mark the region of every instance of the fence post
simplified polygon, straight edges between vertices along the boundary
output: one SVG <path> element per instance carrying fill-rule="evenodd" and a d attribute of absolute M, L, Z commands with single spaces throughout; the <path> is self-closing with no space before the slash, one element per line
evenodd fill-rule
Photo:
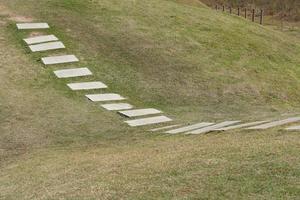
<path fill-rule="evenodd" d="M 240 7 L 238 7 L 238 16 L 240 16 Z"/>
<path fill-rule="evenodd" d="M 232 7 L 230 5 L 229 11 L 230 9 L 230 14 L 232 14 Z"/>
<path fill-rule="evenodd" d="M 253 9 L 252 12 L 252 22 L 256 21 L 255 20 L 255 9 Z"/>
<path fill-rule="evenodd" d="M 225 6 L 223 4 L 223 13 L 225 10 Z"/>
<path fill-rule="evenodd" d="M 218 10 L 218 5 L 217 6 L 216 4 L 215 9 Z"/>
<path fill-rule="evenodd" d="M 263 23 L 263 10 L 261 8 L 260 21 L 261 26 Z"/>
<path fill-rule="evenodd" d="M 247 18 L 247 8 L 245 8 L 245 13 L 244 17 Z"/>

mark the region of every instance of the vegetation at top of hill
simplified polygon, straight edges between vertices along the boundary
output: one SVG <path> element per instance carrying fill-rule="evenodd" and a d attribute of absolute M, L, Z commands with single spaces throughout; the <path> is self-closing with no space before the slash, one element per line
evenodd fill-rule
<path fill-rule="evenodd" d="M 281 19 L 296 21 L 300 21 L 300 1 L 298 0 L 199 0 L 201 1 L 211 6 L 212 6 L 216 4 L 222 4 L 234 6 L 249 7 L 257 7 L 261 8 L 265 10 L 266 14 L 268 14 L 276 16 Z"/>

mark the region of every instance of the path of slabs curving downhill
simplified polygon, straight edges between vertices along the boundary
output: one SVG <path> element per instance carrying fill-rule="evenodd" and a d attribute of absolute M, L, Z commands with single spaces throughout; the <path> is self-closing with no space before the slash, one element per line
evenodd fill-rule
<path fill-rule="evenodd" d="M 163 112 L 154 108 L 136 108 L 125 100 L 128 98 L 116 93 L 106 93 L 102 91 L 109 87 L 104 83 L 98 80 L 87 82 L 72 82 L 67 84 L 67 87 L 74 91 L 100 90 L 102 93 L 90 94 L 88 93 L 84 96 L 92 102 L 100 102 L 101 107 L 109 111 L 117 111 L 122 116 L 129 119 L 124 122 L 133 127 L 139 126 L 154 125 L 158 126 L 148 130 L 154 132 L 160 131 L 169 134 L 182 134 L 193 135 L 204 134 L 209 132 L 226 131 L 237 129 L 254 130 L 262 130 L 276 127 L 298 122 L 300 121 L 300 117 L 295 117 L 274 121 L 260 121 L 241 123 L 241 121 L 226 121 L 217 123 L 209 122 L 200 122 L 200 123 L 184 125 L 175 123 L 172 119 L 164 115 Z M 54 35 L 43 35 L 25 38 L 24 41 L 32 52 L 47 52 L 53 50 L 61 50 L 66 48 L 64 44 Z M 78 68 L 68 68 L 54 71 L 55 76 L 61 79 L 66 78 L 71 79 L 75 77 L 81 77 L 92 76 L 93 74 L 88 68 L 84 67 Z M 42 63 L 45 65 L 60 65 L 80 62 L 78 58 L 74 55 L 67 55 L 63 54 L 58 56 L 50 56 L 41 58 Z M 48 29 L 51 27 L 46 23 L 18 23 L 16 27 L 20 30 L 25 30 Z M 284 129 L 286 130 L 300 131 L 300 125 L 286 128 Z M 166 125 L 161 125 L 165 123 L 169 123 Z"/>

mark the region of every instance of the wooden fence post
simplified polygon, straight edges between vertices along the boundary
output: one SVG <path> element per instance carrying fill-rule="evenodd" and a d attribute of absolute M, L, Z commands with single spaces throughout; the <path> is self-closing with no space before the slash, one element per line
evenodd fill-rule
<path fill-rule="evenodd" d="M 247 8 L 245 8 L 245 13 L 244 17 L 247 18 Z"/>
<path fill-rule="evenodd" d="M 238 7 L 238 16 L 240 16 L 240 7 Z"/>
<path fill-rule="evenodd" d="M 252 22 L 256 21 L 255 20 L 255 9 L 253 9 L 252 12 Z"/>
<path fill-rule="evenodd" d="M 260 23 L 262 26 L 263 22 L 263 10 L 261 8 L 260 19 Z"/>
<path fill-rule="evenodd" d="M 230 14 L 232 14 L 232 7 L 230 5 L 229 11 L 230 9 Z"/>
<path fill-rule="evenodd" d="M 216 4 L 215 9 L 218 10 L 218 5 L 217 6 Z"/>
<path fill-rule="evenodd" d="M 223 4 L 223 13 L 225 10 L 225 6 Z"/>

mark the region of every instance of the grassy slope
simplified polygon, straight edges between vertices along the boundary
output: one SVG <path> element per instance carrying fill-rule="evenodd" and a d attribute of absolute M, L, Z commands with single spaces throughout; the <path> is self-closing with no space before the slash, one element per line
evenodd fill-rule
<path fill-rule="evenodd" d="M 263 133 L 247 133 L 213 134 L 201 137 L 165 136 L 127 128 L 116 114 L 103 111 L 83 98 L 81 93 L 70 92 L 64 85 L 65 81 L 57 81 L 50 72 L 60 66 L 44 69 L 39 62 L 33 62 L 44 54 L 30 55 L 20 40 L 28 34 L 16 32 L 13 25 L 7 26 L 1 25 L 0 38 L 1 52 L 1 85 L 5 86 L 0 90 L 1 100 L 0 142 L 1 146 L 0 199 L 24 199 L 91 198 L 127 199 L 188 198 L 200 197 L 213 199 L 222 198 L 296 198 L 299 194 L 299 134 L 271 130 Z M 143 106 L 154 106 L 162 109 L 178 119 L 185 120 L 220 119 L 241 117 L 246 119 L 277 115 L 290 109 L 294 112 L 298 111 L 295 107 L 299 101 L 299 61 L 300 45 L 297 39 L 237 18 L 210 11 L 201 5 L 195 7 L 173 1 L 118 1 L 106 0 L 89 2 L 77 0 L 59 1 L 40 1 L 28 0 L 24 8 L 24 2 L 4 0 L 6 6 L 20 14 L 31 15 L 40 21 L 47 21 L 55 28 L 50 31 L 59 36 L 68 47 L 68 51 L 77 55 L 83 60 L 80 65 L 88 65 L 98 78 L 108 84 L 111 89 L 130 98 L 131 103 Z"/>

